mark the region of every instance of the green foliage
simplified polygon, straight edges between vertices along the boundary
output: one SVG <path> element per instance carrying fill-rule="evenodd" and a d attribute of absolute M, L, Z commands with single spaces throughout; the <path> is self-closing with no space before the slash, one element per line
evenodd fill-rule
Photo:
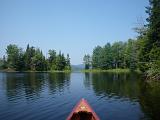
<path fill-rule="evenodd" d="M 66 70 L 70 71 L 71 70 L 70 59 L 69 55 L 68 53 L 66 59 L 64 55 L 61 51 L 60 51 L 58 55 L 57 55 L 55 50 L 49 50 L 49 55 L 48 62 L 49 66 L 48 64 L 48 69 L 52 71 L 62 71 Z"/>
<path fill-rule="evenodd" d="M 113 67 L 111 68 L 123 68 L 125 63 L 124 62 L 124 57 L 125 53 L 124 55 L 125 49 L 125 43 L 121 42 L 115 42 L 112 46 L 112 53 L 113 59 L 112 57 L 113 61 Z"/>
<path fill-rule="evenodd" d="M 18 46 L 13 44 L 14 45 L 9 44 L 11 45 L 8 45 L 6 50 L 7 54 L 7 59 L 8 67 L 12 69 L 19 70 L 17 71 L 22 70 L 23 70 L 24 66 L 24 60 L 23 62 L 24 58 L 23 60 L 24 54 L 21 48 L 18 48 Z"/>
<path fill-rule="evenodd" d="M 133 70 L 137 69 L 138 55 L 138 49 L 137 44 L 135 40 L 129 39 L 127 45 L 126 49 L 127 53 L 126 51 L 127 56 L 126 57 L 127 61 L 125 62 L 129 62 L 127 64 L 127 67 L 131 69 L 132 70 Z"/>
<path fill-rule="evenodd" d="M 147 79 L 150 80 L 156 80 L 154 81 L 160 80 L 160 60 L 158 61 L 156 61 L 149 64 L 150 68 L 147 72 Z"/>
<path fill-rule="evenodd" d="M 116 42 L 112 44 L 114 45 L 110 45 L 110 43 L 107 43 L 104 47 L 98 46 L 94 48 L 92 58 L 92 68 L 95 69 L 99 69 L 103 70 L 119 68 L 131 68 L 129 69 L 133 70 L 137 69 L 137 58 L 138 54 L 137 49 L 138 49 L 137 44 L 135 40 L 130 39 L 126 42 Z"/>
<path fill-rule="evenodd" d="M 93 69 L 98 68 L 99 68 L 100 64 L 100 59 L 99 59 L 102 51 L 102 47 L 98 46 L 93 49 L 92 62 L 92 67 Z"/>
<path fill-rule="evenodd" d="M 34 70 L 33 67 L 34 66 L 33 63 L 33 58 L 35 55 L 35 48 L 33 46 L 31 47 L 30 48 L 28 43 L 27 48 L 24 54 L 25 68 L 25 70 Z"/>
<path fill-rule="evenodd" d="M 112 68 L 112 62 L 113 60 L 112 55 L 112 51 L 110 43 L 108 43 L 104 46 L 103 51 L 104 55 L 103 62 L 103 66 L 100 68 L 104 69 L 108 69 Z"/>
<path fill-rule="evenodd" d="M 146 13 L 147 12 L 149 16 L 147 19 L 148 23 L 147 27 L 146 34 L 138 38 L 140 39 L 137 40 L 141 41 L 142 44 L 140 45 L 142 46 L 139 53 L 139 60 L 141 64 L 140 65 L 140 70 L 141 70 L 147 73 L 147 77 L 151 79 L 158 80 L 160 79 L 160 69 L 159 71 L 160 65 L 159 63 L 160 59 L 160 0 L 150 0 L 150 5 L 151 6 L 147 7 Z"/>
<path fill-rule="evenodd" d="M 3 68 L 3 64 L 4 64 L 2 59 L 0 59 L 0 70 L 4 69 Z"/>
<path fill-rule="evenodd" d="M 64 54 L 60 54 L 62 53 L 60 51 L 56 58 L 55 65 L 55 70 L 56 70 L 60 71 L 65 69 L 65 64 L 66 66 Z"/>
<path fill-rule="evenodd" d="M 56 51 L 54 50 L 49 50 L 49 55 L 48 59 L 46 59 L 42 52 L 39 48 L 35 49 L 36 48 L 32 46 L 30 47 L 28 43 L 26 50 L 24 51 L 16 45 L 15 45 L 9 44 L 11 45 L 8 45 L 6 50 L 7 56 L 7 61 L 4 55 L 3 59 L 0 59 L 0 69 L 4 69 L 8 68 L 8 70 L 25 71 L 46 71 L 50 70 L 52 71 L 56 70 L 61 71 L 65 70 L 70 71 L 71 69 L 69 54 L 67 54 L 67 58 L 65 58 L 64 54 L 60 52 L 59 55 L 56 55 Z"/>
<path fill-rule="evenodd" d="M 89 54 L 88 54 L 84 56 L 83 60 L 85 65 L 85 69 L 89 69 L 91 64 L 91 58 Z"/>
<path fill-rule="evenodd" d="M 129 39 L 127 42 L 116 42 L 111 45 L 108 42 L 104 47 L 98 46 L 93 49 L 92 62 L 92 68 L 95 69 L 102 70 L 122 68 L 129 68 L 130 70 L 134 70 L 138 69 L 148 74 L 146 74 L 149 79 L 158 80 L 160 79 L 160 62 L 159 64 L 160 58 L 160 0 L 149 0 L 150 6 L 148 7 L 147 8 L 146 12 L 148 13 L 149 17 L 147 18 L 148 24 L 138 28 L 139 27 L 135 28 L 135 30 L 139 35 L 136 40 Z"/>
<path fill-rule="evenodd" d="M 16 63 L 19 49 L 18 48 L 16 45 L 10 45 L 12 44 L 8 45 L 6 50 L 8 57 L 7 59 L 8 63 L 8 67 L 12 68 L 16 68 Z"/>
<path fill-rule="evenodd" d="M 19 52 L 19 53 L 17 57 L 16 68 L 16 70 L 21 71 L 23 71 L 25 66 L 24 55 L 24 53 L 20 47 Z"/>
<path fill-rule="evenodd" d="M 42 51 L 39 50 L 41 49 L 36 49 L 35 54 L 32 58 L 31 61 L 31 66 L 32 64 L 31 70 L 42 71 L 46 70 L 45 69 L 45 57 L 43 55 Z"/>
<path fill-rule="evenodd" d="M 4 55 L 2 60 L 0 57 L 0 70 L 6 69 L 7 68 L 7 64 L 6 57 Z"/>
<path fill-rule="evenodd" d="M 71 70 L 70 59 L 69 54 L 67 54 L 66 63 L 65 70 Z"/>

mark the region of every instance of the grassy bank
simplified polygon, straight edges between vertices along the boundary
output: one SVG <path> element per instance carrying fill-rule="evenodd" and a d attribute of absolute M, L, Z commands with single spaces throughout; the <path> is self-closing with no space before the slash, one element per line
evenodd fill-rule
<path fill-rule="evenodd" d="M 3 69 L 5 70 L 0 70 L 0 72 L 38 72 L 36 73 L 40 72 L 44 72 L 57 73 L 61 72 L 64 73 L 69 73 L 73 71 L 69 70 L 65 70 L 61 71 L 56 70 L 48 71 L 34 71 L 30 70 L 26 71 L 17 71 L 13 69 Z"/>
<path fill-rule="evenodd" d="M 88 70 L 84 70 L 78 71 L 84 73 L 89 72 L 96 73 L 101 72 L 116 73 L 125 73 L 134 72 L 132 71 L 129 69 L 110 69 L 106 70 L 96 69 L 90 69 Z M 70 73 L 75 71 L 69 70 L 65 70 L 61 71 L 57 70 L 45 71 L 30 71 L 32 70 L 28 71 L 16 71 L 12 69 L 7 69 L 5 70 L 1 70 L 0 72 L 38 72 L 36 73 L 40 72 L 44 72 L 55 73 Z M 138 70 L 133 71 L 138 73 L 142 73 Z"/>
<path fill-rule="evenodd" d="M 129 69 L 110 69 L 106 70 L 94 69 L 90 69 L 88 70 L 83 70 L 80 72 L 104 72 L 117 73 L 125 73 L 134 72 Z M 138 70 L 133 71 L 139 73 L 141 72 Z"/>
<path fill-rule="evenodd" d="M 73 71 L 69 70 L 65 70 L 61 71 L 56 70 L 52 71 L 54 70 L 50 71 L 47 72 L 55 73 L 71 73 Z"/>

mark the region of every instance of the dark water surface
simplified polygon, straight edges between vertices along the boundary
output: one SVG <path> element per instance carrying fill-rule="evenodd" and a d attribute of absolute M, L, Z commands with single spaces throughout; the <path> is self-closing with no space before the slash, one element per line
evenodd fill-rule
<path fill-rule="evenodd" d="M 160 115 L 160 87 L 156 87 L 148 85 L 142 80 L 141 76 L 134 73 L 129 74 L 89 73 L 26 73 L 0 73 L 0 120 L 50 120 L 65 120 L 68 115 L 71 111 L 74 106 L 81 98 L 85 98 L 90 104 L 95 111 L 102 120 L 158 120 Z"/>

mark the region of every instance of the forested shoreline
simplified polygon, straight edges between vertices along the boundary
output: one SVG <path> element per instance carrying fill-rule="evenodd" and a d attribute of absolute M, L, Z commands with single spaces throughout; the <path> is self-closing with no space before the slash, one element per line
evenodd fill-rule
<path fill-rule="evenodd" d="M 25 51 L 21 48 L 14 44 L 11 44 L 7 46 L 6 51 L 6 57 L 4 54 L 3 58 L 0 59 L 0 69 L 6 71 L 70 71 L 71 69 L 69 53 L 65 58 L 64 53 L 61 53 L 61 51 L 57 54 L 58 53 L 54 50 L 49 50 L 48 53 L 49 56 L 47 57 L 45 57 L 41 50 L 38 48 L 33 47 L 35 46 L 31 46 L 28 44 L 26 49 Z"/>
<path fill-rule="evenodd" d="M 160 80 L 160 0 L 149 0 L 150 5 L 146 8 L 146 13 L 150 16 L 146 19 L 147 23 L 146 25 L 136 27 L 135 30 L 138 34 L 137 38 L 133 39 L 130 39 L 126 42 L 116 42 L 112 44 L 108 43 L 106 45 L 102 46 L 96 46 L 93 50 L 93 51 L 92 55 L 86 54 L 83 59 L 85 65 L 85 69 L 97 69 L 104 70 L 121 68 L 122 69 L 139 70 L 145 73 L 147 79 L 156 80 Z"/>

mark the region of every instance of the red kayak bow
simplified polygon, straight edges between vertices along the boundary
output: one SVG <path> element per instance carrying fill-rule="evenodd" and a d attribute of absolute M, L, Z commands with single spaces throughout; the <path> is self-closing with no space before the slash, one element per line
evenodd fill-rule
<path fill-rule="evenodd" d="M 81 99 L 79 102 L 74 108 L 66 120 L 100 120 L 96 113 L 95 113 L 91 107 L 85 99 Z"/>

